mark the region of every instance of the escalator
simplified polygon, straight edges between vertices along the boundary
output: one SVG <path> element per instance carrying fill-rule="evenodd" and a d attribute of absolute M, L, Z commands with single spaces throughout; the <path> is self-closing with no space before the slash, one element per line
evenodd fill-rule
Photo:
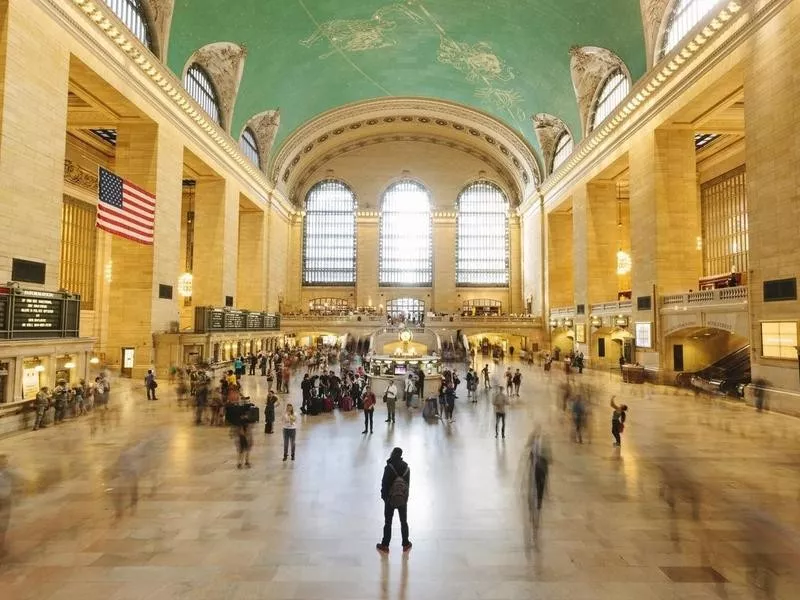
<path fill-rule="evenodd" d="M 679 385 L 697 388 L 710 392 L 736 396 L 743 396 L 743 386 L 751 381 L 750 344 L 748 344 L 703 369 L 692 373 L 686 372 L 678 374 L 677 381 Z"/>

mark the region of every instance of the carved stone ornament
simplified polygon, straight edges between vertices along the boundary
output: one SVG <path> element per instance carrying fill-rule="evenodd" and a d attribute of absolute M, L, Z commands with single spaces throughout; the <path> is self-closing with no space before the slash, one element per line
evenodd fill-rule
<path fill-rule="evenodd" d="M 200 48 L 188 61 L 187 66 L 196 63 L 203 67 L 211 79 L 215 87 L 220 105 L 223 129 L 230 132 L 230 123 L 243 72 L 245 58 L 247 53 L 246 48 L 231 42 L 216 42 Z"/>
<path fill-rule="evenodd" d="M 64 162 L 64 181 L 71 184 L 88 190 L 93 192 L 97 192 L 98 186 L 98 176 L 88 170 L 81 167 L 67 158 Z"/>
<path fill-rule="evenodd" d="M 579 47 L 575 46 L 570 49 L 571 60 L 570 65 L 572 79 L 582 123 L 584 136 L 588 131 L 588 122 L 592 108 L 592 104 L 599 86 L 614 69 L 621 68 L 624 73 L 629 76 L 628 69 L 620 58 L 608 49 L 589 46 Z"/>
<path fill-rule="evenodd" d="M 673 0 L 640 0 L 646 51 L 647 53 L 647 67 L 650 68 L 654 63 L 658 50 L 657 46 L 662 25 L 667 16 L 666 12 Z"/>
<path fill-rule="evenodd" d="M 252 117 L 247 123 L 246 127 L 250 128 L 255 136 L 261 158 L 265 169 L 280 125 L 280 109 L 275 109 L 262 112 Z"/>
<path fill-rule="evenodd" d="M 149 12 L 149 18 L 153 30 L 151 34 L 154 40 L 157 54 L 163 61 L 167 55 L 169 34 L 174 8 L 175 0 L 147 0 L 144 2 L 145 10 Z"/>
<path fill-rule="evenodd" d="M 546 172 L 550 173 L 557 142 L 562 133 L 566 132 L 572 135 L 565 123 L 559 117 L 545 113 L 539 113 L 533 116 L 533 124 L 535 133 L 542 151 Z"/>

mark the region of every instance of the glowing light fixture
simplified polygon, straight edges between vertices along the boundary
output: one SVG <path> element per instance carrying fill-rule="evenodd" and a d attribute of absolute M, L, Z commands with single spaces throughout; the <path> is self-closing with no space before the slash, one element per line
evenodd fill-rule
<path fill-rule="evenodd" d="M 44 372 L 45 368 L 43 365 L 39 364 L 35 366 L 33 370 L 38 373 Z"/>
<path fill-rule="evenodd" d="M 188 298 L 192 296 L 193 290 L 193 275 L 188 272 L 182 274 L 179 278 L 178 283 L 178 292 L 181 297 Z"/>
<path fill-rule="evenodd" d="M 98 357 L 94 356 L 89 360 L 89 363 L 94 365 L 99 364 L 100 360 Z"/>
<path fill-rule="evenodd" d="M 617 263 L 617 275 L 623 275 L 628 274 L 632 268 L 632 260 L 630 255 L 626 252 L 621 249 L 616 253 Z"/>

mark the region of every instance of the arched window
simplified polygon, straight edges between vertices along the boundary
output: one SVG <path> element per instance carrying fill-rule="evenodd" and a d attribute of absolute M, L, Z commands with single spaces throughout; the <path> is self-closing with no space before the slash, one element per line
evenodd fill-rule
<path fill-rule="evenodd" d="M 153 50 L 148 23 L 140 0 L 105 0 L 105 2 L 114 13 L 127 27 L 136 37 L 139 41 L 149 49 Z"/>
<path fill-rule="evenodd" d="M 666 54 L 673 50 L 682 39 L 702 20 L 710 13 L 714 6 L 718 4 L 719 0 L 676 0 L 665 26 L 659 58 L 663 58 Z"/>
<path fill-rule="evenodd" d="M 306 199 L 304 226 L 303 263 L 303 285 L 326 285 L 351 286 L 355 284 L 356 274 L 355 216 L 356 202 L 354 193 L 348 186 L 338 180 L 325 180 L 314 185 L 308 193 Z"/>
<path fill-rule="evenodd" d="M 259 168 L 261 168 L 261 164 L 260 155 L 255 137 L 251 129 L 249 128 L 245 128 L 241 135 L 239 143 L 241 150 L 250 161 Z"/>
<path fill-rule="evenodd" d="M 509 278 L 508 237 L 508 202 L 502 190 L 491 182 L 478 182 L 469 186 L 458 195 L 456 283 L 460 286 L 507 286 Z"/>
<path fill-rule="evenodd" d="M 387 315 L 393 318 L 401 318 L 407 321 L 413 321 L 419 323 L 423 322 L 425 314 L 425 302 L 415 298 L 397 298 L 388 301 L 386 305 L 386 311 Z"/>
<path fill-rule="evenodd" d="M 623 73 L 621 69 L 614 69 L 607 77 L 603 83 L 596 101 L 592 118 L 590 130 L 594 130 L 596 126 L 603 122 L 619 105 L 629 92 L 630 88 L 630 82 L 627 76 Z"/>
<path fill-rule="evenodd" d="M 431 205 L 430 194 L 426 188 L 417 182 L 406 179 L 393 184 L 385 191 L 382 202 L 380 228 L 379 285 L 426 287 L 432 285 L 432 244 Z"/>
<path fill-rule="evenodd" d="M 184 78 L 184 86 L 187 91 L 200 106 L 216 123 L 220 124 L 220 113 L 218 97 L 210 78 L 202 67 L 195 63 L 189 67 Z"/>
<path fill-rule="evenodd" d="M 570 156 L 573 150 L 573 141 L 571 136 L 568 132 L 564 131 L 560 135 L 557 141 L 556 147 L 553 158 L 552 171 L 554 171 Z"/>

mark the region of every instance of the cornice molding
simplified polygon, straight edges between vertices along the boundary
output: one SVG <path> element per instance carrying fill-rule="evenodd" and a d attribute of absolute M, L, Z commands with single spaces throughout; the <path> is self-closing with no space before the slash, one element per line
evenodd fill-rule
<path fill-rule="evenodd" d="M 126 28 L 117 27 L 118 20 L 102 0 L 34 0 L 50 15 L 88 49 L 104 66 L 138 90 L 143 96 L 152 98 L 152 106 L 190 138 L 214 154 L 219 153 L 237 165 L 230 170 L 234 176 L 240 178 L 245 187 L 252 188 L 263 201 L 270 194 L 289 211 L 295 210 L 279 190 L 275 190 L 264 174 L 243 155 L 236 141 L 216 124 L 207 119 L 205 113 L 185 91 L 181 82 Z M 111 51 L 86 29 L 93 27 L 119 49 L 122 56 Z M 148 86 L 133 76 L 132 69 L 137 70 L 153 84 Z M 71 12 L 76 9 L 86 17 L 79 21 Z M 176 113 L 184 115 L 188 119 L 176 118 Z"/>
<path fill-rule="evenodd" d="M 211 79 L 218 97 L 223 126 L 226 131 L 230 132 L 233 113 L 242 77 L 247 52 L 246 48 L 232 42 L 215 42 L 201 47 L 191 55 L 183 69 L 184 76 L 191 65 L 196 63 L 202 67 Z"/>
<path fill-rule="evenodd" d="M 424 98 L 394 97 L 354 103 L 327 112 L 307 122 L 290 135 L 283 143 L 271 164 L 269 171 L 270 180 L 275 185 L 284 185 L 289 189 L 293 187 L 292 175 L 307 155 L 317 146 L 326 144 L 346 132 L 378 126 L 383 123 L 413 123 L 432 128 L 450 128 L 474 144 L 478 143 L 493 146 L 513 168 L 518 175 L 522 198 L 536 188 L 542 177 L 540 166 L 534 151 L 519 133 L 489 115 L 468 107 L 445 101 Z"/>
<path fill-rule="evenodd" d="M 543 182 L 540 191 L 547 198 L 545 205 L 549 204 L 557 191 L 565 189 L 576 181 L 607 155 L 628 139 L 651 117 L 677 96 L 713 68 L 743 42 L 752 31 L 768 20 L 792 0 L 772 0 L 762 4 L 762 10 L 755 12 L 747 11 L 755 6 L 754 0 L 730 0 L 720 5 L 720 9 L 695 27 L 675 50 L 667 55 L 635 84 L 626 98 L 613 113 L 587 136 L 575 149 L 569 158 Z M 693 60 L 706 44 L 719 37 L 725 31 L 725 40 L 709 54 L 701 64 L 697 65 Z M 536 197 L 532 195 L 520 206 L 521 211 L 528 211 Z M 678 86 L 668 89 L 666 83 L 683 76 Z M 622 135 L 615 135 L 625 124 Z M 606 142 L 610 138 L 614 140 L 610 143 Z"/>
<path fill-rule="evenodd" d="M 622 60 L 610 50 L 603 48 L 591 46 L 573 46 L 570 50 L 570 70 L 583 130 L 583 136 L 587 135 L 590 129 L 590 121 L 595 100 L 599 87 L 613 70 L 620 69 L 630 78 L 630 73 Z"/>

